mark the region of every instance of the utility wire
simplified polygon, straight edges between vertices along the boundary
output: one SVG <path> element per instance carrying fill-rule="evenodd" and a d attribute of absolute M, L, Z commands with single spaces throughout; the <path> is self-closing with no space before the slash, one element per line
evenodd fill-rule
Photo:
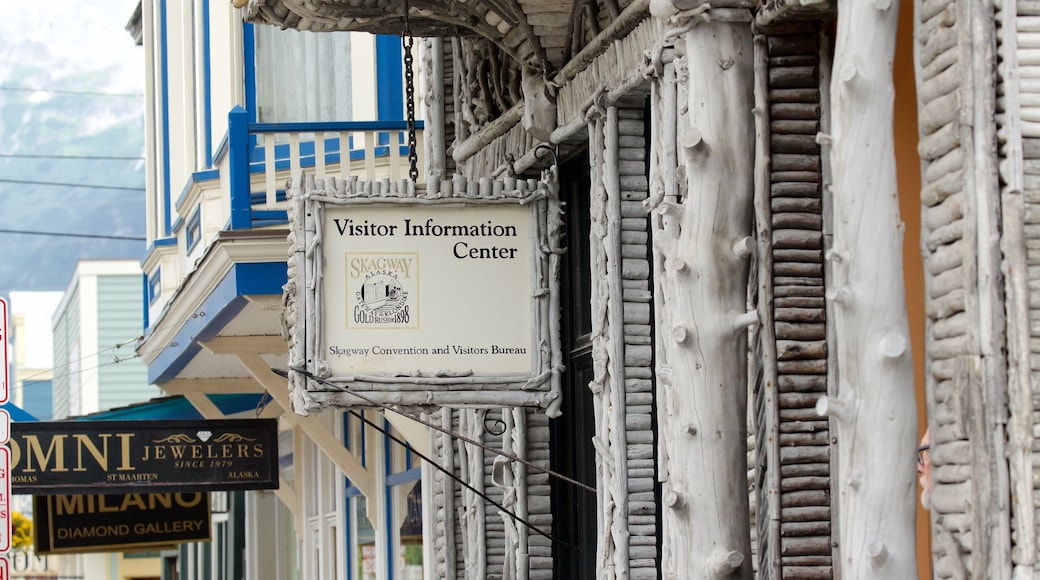
<path fill-rule="evenodd" d="M 77 359 L 67 361 L 59 367 L 53 367 L 49 369 L 40 371 L 19 380 L 24 381 L 32 380 L 37 377 L 42 377 L 50 373 L 54 379 L 53 373 L 59 368 L 69 367 L 73 364 L 92 358 L 99 358 L 104 354 L 121 348 L 127 345 L 138 341 L 144 337 L 138 336 L 119 343 L 111 347 L 106 348 L 89 355 L 84 355 Z M 113 362 L 101 364 L 90 369 L 81 369 L 75 372 L 70 372 L 56 376 L 60 378 L 73 375 L 78 373 L 119 363 L 132 358 L 138 358 L 155 351 L 151 351 L 147 353 L 135 353 L 135 355 L 124 358 L 119 358 L 117 354 L 113 356 Z"/>
<path fill-rule="evenodd" d="M 97 239 L 122 240 L 135 241 L 146 241 L 146 238 L 134 236 L 122 236 L 98 234 L 84 234 L 57 232 L 18 230 L 5 229 L 0 229 L 0 234 L 18 234 L 42 236 L 69 237 Z"/>
<path fill-rule="evenodd" d="M 50 89 L 6 86 L 0 85 L 0 90 L 4 91 L 21 92 L 27 92 L 34 93 L 41 92 L 57 94 L 84 95 L 91 96 L 122 97 L 143 98 L 144 94 L 126 93 L 116 93 L 97 91 L 82 91 L 62 89 Z"/>
<path fill-rule="evenodd" d="M 330 392 L 346 392 L 364 401 L 401 416 L 410 419 L 451 437 L 479 447 L 485 450 L 525 465 L 535 470 L 549 475 L 593 493 L 597 492 L 595 488 L 564 475 L 536 464 L 504 450 L 495 448 L 489 445 L 453 431 L 447 429 L 413 414 L 403 412 L 391 406 L 346 388 L 342 388 L 303 369 L 295 367 L 289 367 L 289 369 L 321 384 L 331 387 L 336 390 Z M 272 368 L 271 370 L 281 376 L 288 378 L 288 372 L 282 369 Z"/>
<path fill-rule="evenodd" d="M 138 161 L 146 159 L 142 156 L 102 156 L 80 155 L 64 155 L 42 154 L 30 154 L 0 153 L 0 158 L 31 159 L 50 159 L 73 160 L 117 160 Z"/>
<path fill-rule="evenodd" d="M 0 183 L 6 183 L 30 185 L 37 185 L 79 188 L 102 189 L 113 190 L 134 191 L 141 192 L 145 191 L 145 187 L 114 186 L 96 185 L 77 183 L 68 183 L 24 180 L 16 180 L 0 178 Z"/>
<path fill-rule="evenodd" d="M 554 542 L 576 551 L 580 552 L 581 548 L 558 539 L 550 534 L 543 531 L 530 522 L 511 511 L 455 474 L 452 470 L 447 469 L 410 445 L 407 441 L 401 439 L 383 427 L 368 419 L 355 410 L 348 410 L 349 413 L 404 447 L 450 478 L 482 498 L 505 514 L 534 532 Z"/>

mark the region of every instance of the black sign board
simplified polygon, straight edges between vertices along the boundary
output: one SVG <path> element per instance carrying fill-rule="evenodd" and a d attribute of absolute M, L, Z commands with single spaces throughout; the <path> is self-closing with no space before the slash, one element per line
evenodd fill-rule
<path fill-rule="evenodd" d="M 10 437 L 12 494 L 48 494 L 148 493 L 265 489 L 278 488 L 277 428 L 275 419 L 247 419 L 240 420 L 98 421 L 17 422 L 12 424 Z"/>
<path fill-rule="evenodd" d="M 180 542 L 210 540 L 210 514 L 208 493 L 184 493 L 101 495 L 38 495 L 33 498 L 34 541 L 36 554 L 115 551 L 160 546 L 170 546 Z"/>

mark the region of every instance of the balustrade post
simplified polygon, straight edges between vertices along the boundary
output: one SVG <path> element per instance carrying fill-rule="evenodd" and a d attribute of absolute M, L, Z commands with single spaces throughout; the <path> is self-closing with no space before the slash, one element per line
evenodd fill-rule
<path fill-rule="evenodd" d="M 236 105 L 229 113 L 228 140 L 229 176 L 230 200 L 230 230 L 249 229 L 251 226 L 251 195 L 249 157 L 249 140 L 248 127 L 249 123 L 248 112 L 240 106 Z"/>

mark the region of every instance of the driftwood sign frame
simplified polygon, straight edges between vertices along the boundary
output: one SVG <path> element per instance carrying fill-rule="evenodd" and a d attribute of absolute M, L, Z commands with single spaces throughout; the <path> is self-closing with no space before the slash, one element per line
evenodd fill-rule
<path fill-rule="evenodd" d="M 559 404 L 559 280 L 560 210 L 555 179 L 455 180 L 417 188 L 409 181 L 341 179 L 301 175 L 290 184 L 290 239 L 289 280 L 285 291 L 287 332 L 290 340 L 289 383 L 295 412 L 303 414 L 328 406 L 355 407 L 389 404 L 486 407 L 538 406 L 556 414 Z M 455 316 L 445 317 L 444 310 L 460 308 Z M 495 302 L 499 294 L 507 295 L 506 302 Z M 483 274 L 473 280 L 475 268 Z"/>

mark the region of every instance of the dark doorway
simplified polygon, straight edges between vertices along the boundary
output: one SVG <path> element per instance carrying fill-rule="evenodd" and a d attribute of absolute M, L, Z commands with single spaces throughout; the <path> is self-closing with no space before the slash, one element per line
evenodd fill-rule
<path fill-rule="evenodd" d="M 562 344 L 566 369 L 563 382 L 561 416 L 550 421 L 551 468 L 582 483 L 596 485 L 596 464 L 592 438 L 596 434 L 592 394 L 588 386 L 593 377 L 591 346 L 591 310 L 590 219 L 589 200 L 591 184 L 587 151 L 560 167 L 560 199 L 565 203 L 566 251 L 561 264 L 561 300 Z M 595 494 L 555 478 L 550 481 L 553 516 L 553 535 L 558 539 L 553 548 L 555 578 L 577 580 L 594 579 L 596 569 L 597 523 L 597 499 Z"/>

